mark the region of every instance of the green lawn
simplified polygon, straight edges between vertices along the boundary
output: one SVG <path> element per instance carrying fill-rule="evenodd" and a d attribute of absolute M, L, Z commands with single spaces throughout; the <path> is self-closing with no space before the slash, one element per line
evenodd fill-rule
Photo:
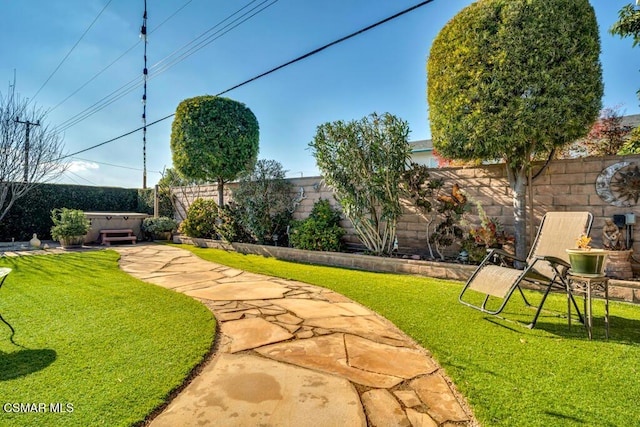
<path fill-rule="evenodd" d="M 215 321 L 208 309 L 191 298 L 132 278 L 117 267 L 118 254 L 110 250 L 91 253 L 1 258 L 0 266 L 14 269 L 0 290 L 0 312 L 15 328 L 15 345 L 10 342 L 10 330 L 0 322 L 0 426 L 128 426 L 143 421 L 147 415 L 164 402 L 171 391 L 179 386 L 210 349 L 215 333 Z M 46 412 L 15 412 L 22 404 L 30 404 L 25 408 L 41 410 L 46 407 Z M 54 413 L 52 409 L 67 411 Z"/>
<path fill-rule="evenodd" d="M 484 314 L 460 304 L 457 299 L 463 283 L 421 277 L 373 273 L 295 263 L 219 250 L 195 248 L 187 245 L 176 246 L 191 250 L 202 258 L 249 271 L 302 281 L 332 289 L 357 301 L 386 317 L 430 351 L 467 398 L 483 426 L 640 426 L 640 411 L 637 406 L 640 392 L 640 307 L 622 303 L 611 303 L 611 339 L 605 342 L 603 326 L 604 306 L 600 300 L 594 303 L 595 322 L 593 342 L 588 340 L 585 329 L 576 324 L 569 333 L 566 319 L 556 315 L 566 311 L 566 296 L 551 295 L 545 307 L 558 313 L 543 313 L 535 330 L 530 330 L 513 321 L 529 323 L 535 311 L 525 307 L 519 295 L 515 294 L 502 315 L 510 321 Z M 527 292 L 534 303 L 539 299 L 539 293 Z"/>

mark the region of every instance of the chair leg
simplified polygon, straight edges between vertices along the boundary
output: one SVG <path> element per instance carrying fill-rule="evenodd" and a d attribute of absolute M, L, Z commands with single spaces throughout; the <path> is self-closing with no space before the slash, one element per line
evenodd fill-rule
<path fill-rule="evenodd" d="M 10 328 L 11 332 L 10 341 L 15 344 L 14 340 L 13 340 L 15 333 L 15 331 L 11 324 L 10 324 L 3 318 L 1 314 L 0 315 L 0 321 L 1 321 L 7 325 Z M 7 275 L 5 275 L 0 282 L 0 288 L 3 285 L 7 277 Z"/>
<path fill-rule="evenodd" d="M 530 307 L 533 305 L 529 303 L 524 294 L 520 286 L 518 285 L 517 287 L 523 299 L 526 306 Z"/>
<path fill-rule="evenodd" d="M 542 308 L 547 297 L 551 290 L 553 283 L 552 281 L 552 283 L 548 285 L 546 290 L 540 303 L 535 314 L 533 321 L 528 325 L 526 326 L 530 329 L 533 329 L 535 326 L 537 322 L 539 316 L 542 310 Z"/>
<path fill-rule="evenodd" d="M 15 334 L 15 331 L 13 327 L 0 315 L 0 321 L 1 321 L 7 325 L 10 329 L 12 333 L 11 336 L 12 339 Z"/>

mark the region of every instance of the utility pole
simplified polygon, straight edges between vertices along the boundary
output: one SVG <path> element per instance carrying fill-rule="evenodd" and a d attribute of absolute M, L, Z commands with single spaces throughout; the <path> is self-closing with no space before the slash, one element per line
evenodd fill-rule
<path fill-rule="evenodd" d="M 24 182 L 28 182 L 29 173 L 29 158 L 30 128 L 32 126 L 40 126 L 39 120 L 36 122 L 30 122 L 29 120 L 25 121 L 20 121 L 18 116 L 16 117 L 15 122 L 21 124 L 26 124 L 26 134 L 24 156 Z"/>
<path fill-rule="evenodd" d="M 147 189 L 146 151 L 146 134 L 147 130 L 146 123 L 146 113 L 147 91 L 148 72 L 147 65 L 147 1 L 144 0 L 144 7 L 143 22 L 140 36 L 144 42 L 144 63 L 143 74 L 144 90 L 142 99 L 143 109 L 142 119 L 143 123 L 143 189 Z"/>

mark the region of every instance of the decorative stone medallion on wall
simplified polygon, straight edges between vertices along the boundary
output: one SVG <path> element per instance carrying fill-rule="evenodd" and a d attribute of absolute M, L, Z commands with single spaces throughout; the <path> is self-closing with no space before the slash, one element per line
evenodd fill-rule
<path fill-rule="evenodd" d="M 620 207 L 627 207 L 637 205 L 640 198 L 640 170 L 637 164 L 626 161 L 622 161 L 614 164 L 606 168 L 601 172 L 596 181 L 596 191 L 602 200 L 612 205 Z"/>

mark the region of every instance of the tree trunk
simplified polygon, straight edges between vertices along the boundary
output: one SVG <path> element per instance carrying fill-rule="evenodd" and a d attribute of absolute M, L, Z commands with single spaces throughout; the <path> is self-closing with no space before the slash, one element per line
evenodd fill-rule
<path fill-rule="evenodd" d="M 223 194 L 224 188 L 224 181 L 222 178 L 218 178 L 217 182 L 218 200 L 218 205 L 221 209 L 224 205 L 224 192 Z"/>
<path fill-rule="evenodd" d="M 513 168 L 507 165 L 507 173 L 513 198 L 514 226 L 515 248 L 515 253 L 516 257 L 524 259 L 528 254 L 526 240 L 526 181 L 527 183 L 526 167 Z"/>

